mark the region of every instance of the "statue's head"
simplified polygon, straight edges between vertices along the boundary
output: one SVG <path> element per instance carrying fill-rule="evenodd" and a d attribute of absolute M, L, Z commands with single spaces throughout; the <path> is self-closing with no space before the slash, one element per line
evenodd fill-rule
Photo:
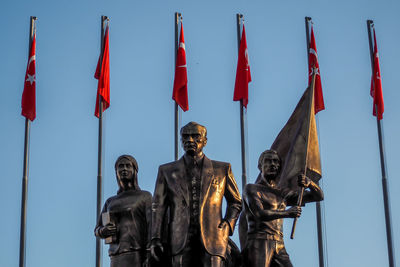
<path fill-rule="evenodd" d="M 140 189 L 138 185 L 137 176 L 138 170 L 138 166 L 137 162 L 133 156 L 127 155 L 122 155 L 116 160 L 115 167 L 115 168 L 117 180 L 119 187 L 118 193 L 131 189 Z"/>
<path fill-rule="evenodd" d="M 278 175 L 281 169 L 281 162 L 280 158 L 278 154 L 275 150 L 264 150 L 266 151 L 262 152 L 259 158 L 258 163 L 258 167 L 261 172 L 262 177 L 268 180 L 274 180 Z"/>
<path fill-rule="evenodd" d="M 190 155 L 201 155 L 203 149 L 207 143 L 207 132 L 206 127 L 203 126 L 195 122 L 189 122 L 189 123 L 182 127 L 180 132 L 181 136 L 182 148 L 183 146 L 184 151 Z"/>

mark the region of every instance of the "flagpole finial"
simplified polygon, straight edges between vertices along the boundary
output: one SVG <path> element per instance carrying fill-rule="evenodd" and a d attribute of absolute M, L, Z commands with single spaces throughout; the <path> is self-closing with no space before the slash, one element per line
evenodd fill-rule
<path fill-rule="evenodd" d="M 108 22 L 110 19 L 108 16 L 102 15 L 102 21 L 104 22 Z"/>

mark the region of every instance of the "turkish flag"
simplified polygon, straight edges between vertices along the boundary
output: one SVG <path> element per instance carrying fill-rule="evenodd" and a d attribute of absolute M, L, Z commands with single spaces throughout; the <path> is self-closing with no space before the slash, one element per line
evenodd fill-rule
<path fill-rule="evenodd" d="M 183 26 L 181 22 L 181 29 L 176 61 L 175 72 L 173 91 L 172 99 L 176 101 L 176 103 L 180 106 L 183 111 L 189 110 L 188 100 L 187 81 L 188 83 L 187 76 L 186 51 L 185 48 L 184 35 Z"/>
<path fill-rule="evenodd" d="M 98 85 L 96 101 L 95 114 L 96 117 L 99 117 L 100 110 L 99 109 L 99 101 L 101 96 L 102 98 L 103 112 L 110 106 L 110 77 L 109 54 L 109 28 L 107 25 L 104 38 L 104 48 L 102 54 L 99 58 L 96 70 L 94 77 L 98 80 Z"/>
<path fill-rule="evenodd" d="M 28 119 L 32 121 L 36 118 L 36 99 L 35 95 L 36 87 L 36 67 L 35 69 L 36 61 L 36 33 L 33 37 L 33 39 L 30 50 L 29 55 L 25 78 L 24 89 L 22 96 L 22 100 L 21 104 L 22 110 L 21 114 Z"/>
<path fill-rule="evenodd" d="M 311 37 L 309 47 L 309 85 L 311 84 L 312 80 L 313 73 L 315 70 L 316 74 L 315 78 L 314 99 L 314 105 L 315 103 L 314 111 L 316 115 L 319 111 L 320 111 L 325 109 L 322 89 L 320 73 L 319 65 L 318 60 L 316 44 L 313 29 L 313 27 L 311 27 Z"/>
<path fill-rule="evenodd" d="M 237 69 L 236 73 L 236 77 L 233 100 L 238 101 L 243 100 L 243 104 L 247 109 L 248 99 L 248 83 L 251 82 L 251 76 L 249 62 L 245 29 L 244 24 L 241 38 L 238 57 Z"/>
<path fill-rule="evenodd" d="M 380 121 L 383 117 L 384 109 L 384 105 L 382 87 L 380 69 L 379 61 L 379 57 L 376 39 L 375 30 L 374 31 L 374 63 L 372 76 L 371 81 L 371 86 L 370 93 L 373 98 L 373 115 L 377 117 Z"/>

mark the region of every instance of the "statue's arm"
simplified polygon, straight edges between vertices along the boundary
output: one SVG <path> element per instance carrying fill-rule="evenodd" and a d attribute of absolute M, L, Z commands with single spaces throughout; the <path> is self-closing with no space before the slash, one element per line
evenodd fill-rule
<path fill-rule="evenodd" d="M 302 204 L 304 205 L 306 203 L 310 202 L 321 201 L 324 199 L 324 195 L 322 190 L 317 183 L 314 182 L 310 179 L 304 176 L 300 177 L 299 178 L 299 186 L 302 186 L 309 189 L 304 191 L 303 200 Z"/>
<path fill-rule="evenodd" d="M 158 173 L 154 192 L 152 200 L 151 209 L 151 232 L 150 251 L 151 257 L 155 259 L 156 261 L 160 261 L 164 250 L 161 242 L 161 238 L 163 226 L 163 221 L 167 208 L 167 184 L 163 169 L 160 166 Z"/>
<path fill-rule="evenodd" d="M 104 226 L 102 222 L 102 214 L 106 212 L 108 208 L 109 202 L 109 198 L 105 203 L 97 221 L 97 224 L 94 231 L 95 235 L 96 236 L 100 238 L 106 238 L 110 236 L 115 234 L 117 230 L 115 225 L 108 225 Z"/>
<path fill-rule="evenodd" d="M 257 191 L 256 188 L 252 188 L 246 185 L 246 198 L 247 204 L 250 210 L 254 217 L 258 218 L 263 221 L 270 221 L 283 218 L 292 218 L 300 216 L 301 212 L 301 207 L 292 207 L 286 210 L 280 210 L 264 209 L 261 199 L 261 194 L 263 193 Z"/>
<path fill-rule="evenodd" d="M 241 196 L 234 177 L 231 169 L 231 165 L 229 163 L 227 171 L 227 175 L 226 186 L 224 195 L 227 202 L 227 206 L 225 215 L 224 220 L 228 223 L 230 230 L 228 235 L 232 235 L 235 227 L 235 225 L 242 208 L 242 205 Z"/>
<path fill-rule="evenodd" d="M 146 194 L 145 205 L 146 228 L 146 237 L 147 247 L 151 246 L 150 245 L 151 237 L 151 224 L 152 212 L 151 208 L 152 202 L 152 197 L 150 193 Z"/>
<path fill-rule="evenodd" d="M 160 166 L 158 173 L 154 192 L 152 200 L 151 209 L 151 224 L 152 222 L 151 231 L 151 239 L 161 239 L 162 226 L 165 213 L 167 206 L 167 186 L 165 178 L 163 171 Z"/>
<path fill-rule="evenodd" d="M 96 237 L 105 238 L 101 235 L 100 230 L 103 226 L 102 219 L 102 215 L 107 209 L 107 200 L 103 207 L 101 212 L 97 220 L 97 222 L 94 232 Z"/>

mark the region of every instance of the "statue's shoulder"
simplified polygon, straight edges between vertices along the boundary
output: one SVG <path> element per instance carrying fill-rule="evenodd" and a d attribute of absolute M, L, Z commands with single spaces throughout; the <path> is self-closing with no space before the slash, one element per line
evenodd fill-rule
<path fill-rule="evenodd" d="M 231 164 L 227 162 L 218 161 L 214 160 L 211 160 L 212 164 L 214 168 L 230 168 Z"/>
<path fill-rule="evenodd" d="M 159 169 L 162 170 L 166 170 L 176 168 L 176 166 L 179 166 L 177 165 L 183 164 L 183 160 L 181 163 L 181 160 L 176 160 L 178 161 L 174 161 L 163 164 L 159 166 Z"/>
<path fill-rule="evenodd" d="M 115 195 L 110 197 L 105 201 L 105 205 L 107 205 L 117 198 L 118 196 L 119 195 Z"/>
<path fill-rule="evenodd" d="M 252 195 L 264 190 L 265 189 L 263 185 L 257 184 L 253 184 L 249 183 L 248 185 L 247 183 L 244 189 L 244 194 L 247 196 Z"/>
<path fill-rule="evenodd" d="M 144 190 L 140 190 L 140 195 L 144 197 L 145 198 L 150 198 L 151 199 L 152 198 L 152 194 L 149 192 Z"/>

